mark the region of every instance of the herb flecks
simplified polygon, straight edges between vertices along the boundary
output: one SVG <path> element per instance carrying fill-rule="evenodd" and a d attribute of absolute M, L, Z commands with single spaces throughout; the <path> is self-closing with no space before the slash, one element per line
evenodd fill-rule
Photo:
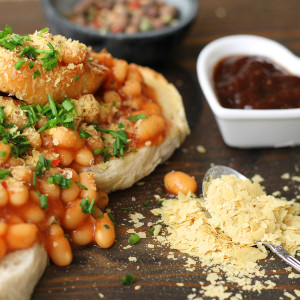
<path fill-rule="evenodd" d="M 119 156 L 123 157 L 125 153 L 129 148 L 128 145 L 129 141 L 127 137 L 127 134 L 125 130 L 125 125 L 121 123 L 119 123 L 118 126 L 118 130 L 116 131 L 108 129 L 98 128 L 96 126 L 96 130 L 104 133 L 108 133 L 109 134 L 115 138 L 115 142 L 113 144 L 113 153 L 115 156 Z"/>
<path fill-rule="evenodd" d="M 27 62 L 26 59 L 28 59 L 28 65 L 31 70 L 35 65 L 34 63 L 39 59 L 40 59 L 43 67 L 46 71 L 50 71 L 58 65 L 59 57 L 59 53 L 57 49 L 49 42 L 47 44 L 47 49 L 39 49 L 30 45 L 25 42 L 31 41 L 30 36 L 26 35 L 22 35 L 14 34 L 11 26 L 6 26 L 4 30 L 0 32 L 0 45 L 6 49 L 12 51 L 17 51 L 19 59 L 14 66 L 16 70 L 20 70 L 23 65 Z M 43 34 L 48 33 L 48 28 L 45 28 L 36 34 L 41 38 L 45 38 Z M 34 70 L 33 77 L 35 80 L 37 76 L 41 76 L 40 71 Z"/>
<path fill-rule="evenodd" d="M 4 106 L 0 106 L 0 140 L 5 144 L 10 144 L 11 146 L 11 156 L 15 158 L 16 158 L 23 154 L 27 152 L 28 149 L 32 148 L 32 147 L 28 140 L 25 136 L 19 134 L 18 128 L 14 124 L 6 122 L 6 116 L 4 110 Z"/>
<path fill-rule="evenodd" d="M 93 198 L 90 203 L 89 198 L 90 197 L 86 197 L 84 200 L 83 198 L 80 204 L 81 209 L 84 214 L 92 213 L 96 212 L 95 211 L 94 205 L 95 199 Z"/>

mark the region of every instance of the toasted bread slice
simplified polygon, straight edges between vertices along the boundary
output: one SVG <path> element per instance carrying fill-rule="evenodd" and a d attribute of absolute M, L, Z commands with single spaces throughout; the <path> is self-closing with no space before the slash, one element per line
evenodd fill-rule
<path fill-rule="evenodd" d="M 28 249 L 15 251 L 5 256 L 0 263 L 0 300 L 29 300 L 35 286 L 45 270 L 48 260 L 46 251 L 42 245 L 36 243 L 34 246 Z"/>
<path fill-rule="evenodd" d="M 190 132 L 186 117 L 182 98 L 177 89 L 165 79 L 165 77 L 151 69 L 144 67 L 137 67 L 144 78 L 145 83 L 154 88 L 156 92 L 158 101 L 162 108 L 164 117 L 172 124 L 163 143 L 157 146 L 149 145 L 139 149 L 137 153 L 128 153 L 124 158 L 114 159 L 107 162 L 85 168 L 86 171 L 93 172 L 98 188 L 107 193 L 117 190 L 125 189 L 131 186 L 139 180 L 152 172 L 158 164 L 162 163 L 170 157 L 175 150 L 181 145 L 185 138 Z"/>

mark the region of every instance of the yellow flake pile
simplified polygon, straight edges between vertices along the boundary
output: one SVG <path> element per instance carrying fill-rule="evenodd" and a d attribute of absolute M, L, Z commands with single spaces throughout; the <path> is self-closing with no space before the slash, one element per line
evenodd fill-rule
<path fill-rule="evenodd" d="M 276 244 L 280 244 L 288 250 L 293 256 L 300 248 L 300 216 L 296 215 L 300 213 L 300 205 L 292 201 L 278 199 L 273 196 L 267 196 L 258 182 L 253 183 L 249 180 L 242 180 L 232 176 L 223 176 L 222 178 L 213 180 L 208 188 L 206 201 L 202 198 L 197 198 L 191 194 L 185 195 L 179 194 L 178 199 L 170 199 L 163 201 L 162 207 L 151 211 L 156 215 L 161 215 L 163 221 L 167 226 L 168 234 L 167 239 L 172 249 L 176 249 L 200 259 L 202 266 L 218 266 L 217 270 L 225 273 L 227 281 L 235 282 L 245 290 L 259 291 L 273 288 L 275 284 L 271 281 L 261 282 L 256 278 L 263 278 L 265 273 L 256 262 L 267 257 L 269 253 L 261 243 L 255 248 L 256 242 L 267 241 Z M 214 293 L 220 294 L 221 286 L 216 282 L 206 288 L 205 294 Z M 224 300 L 229 295 L 222 290 Z"/>

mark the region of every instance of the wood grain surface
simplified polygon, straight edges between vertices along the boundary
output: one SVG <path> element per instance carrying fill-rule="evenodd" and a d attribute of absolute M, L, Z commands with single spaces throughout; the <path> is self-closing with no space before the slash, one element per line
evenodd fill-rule
<path fill-rule="evenodd" d="M 166 196 L 163 186 L 163 175 L 172 170 L 181 170 L 195 176 L 200 187 L 204 173 L 212 163 L 226 165 L 237 169 L 249 177 L 259 173 L 265 180 L 263 183 L 268 193 L 279 191 L 290 200 L 300 193 L 300 184 L 294 181 L 281 179 L 281 174 L 288 172 L 299 177 L 300 157 L 299 148 L 266 149 L 243 150 L 227 147 L 223 142 L 213 116 L 201 92 L 196 75 L 196 60 L 201 49 L 209 42 L 221 36 L 240 33 L 255 34 L 274 39 L 287 47 L 300 56 L 300 20 L 299 16 L 300 2 L 295 0 L 201 0 L 197 19 L 184 42 L 172 57 L 162 65 L 153 67 L 165 75 L 169 81 L 173 82 L 182 94 L 192 132 L 183 145 L 166 163 L 160 166 L 150 175 L 143 180 L 143 184 L 137 184 L 128 190 L 111 193 L 109 206 L 117 222 L 117 241 L 111 249 L 105 250 L 92 246 L 75 249 L 74 260 L 70 267 L 62 268 L 50 264 L 33 293 L 33 300 L 64 299 L 177 299 L 193 299 L 192 294 L 198 295 L 202 285 L 207 285 L 206 278 L 209 271 L 198 264 L 192 273 L 185 269 L 186 256 L 165 246 L 161 248 L 148 232 L 147 222 L 154 219 L 150 209 L 157 206 L 154 194 Z M 0 0 L 0 27 L 10 24 L 17 33 L 26 33 L 43 28 L 46 24 L 39 1 L 6 1 Z M 288 278 L 291 272 L 286 269 L 286 265 L 271 253 L 268 258 L 260 263 L 270 277 L 276 274 L 277 278 L 271 280 L 277 283 L 275 288 L 260 292 L 243 292 L 244 299 L 291 299 L 283 293 L 287 291 L 296 297 L 293 289 L 300 289 L 300 280 Z M 128 243 L 129 234 L 125 232 L 134 226 L 129 221 L 129 213 L 140 212 L 145 216 L 144 225 L 139 230 L 146 232 L 148 237 L 130 249 L 123 249 Z M 124 274 L 133 273 L 137 281 L 134 286 L 122 286 L 121 281 Z M 240 287 L 230 283 L 227 290 L 234 295 L 242 291 Z M 198 145 L 204 146 L 207 152 L 199 154 L 196 149 Z M 171 260 L 166 257 L 172 250 L 177 260 Z M 130 262 L 128 257 L 136 257 L 137 262 Z M 148 248 L 148 244 L 155 244 L 155 249 Z M 121 210 L 125 207 L 131 208 L 130 212 Z M 149 208 L 143 204 L 150 199 Z M 180 287 L 175 283 L 185 283 Z"/>

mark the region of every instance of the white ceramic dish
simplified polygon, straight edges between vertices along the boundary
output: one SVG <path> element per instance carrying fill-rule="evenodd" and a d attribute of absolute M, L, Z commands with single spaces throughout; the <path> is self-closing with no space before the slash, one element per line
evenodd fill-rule
<path fill-rule="evenodd" d="M 218 39 L 208 44 L 200 53 L 197 62 L 197 72 L 200 85 L 208 103 L 214 114 L 223 139 L 226 144 L 233 147 L 246 148 L 273 147 L 280 147 L 300 145 L 300 108 L 294 109 L 272 109 L 262 110 L 256 109 L 250 110 L 225 108 L 220 105 L 214 90 L 212 77 L 215 65 L 223 58 L 234 55 L 258 55 L 268 57 L 295 75 L 300 76 L 300 59 L 279 43 L 269 39 L 257 36 L 249 35 L 234 35 Z"/>

